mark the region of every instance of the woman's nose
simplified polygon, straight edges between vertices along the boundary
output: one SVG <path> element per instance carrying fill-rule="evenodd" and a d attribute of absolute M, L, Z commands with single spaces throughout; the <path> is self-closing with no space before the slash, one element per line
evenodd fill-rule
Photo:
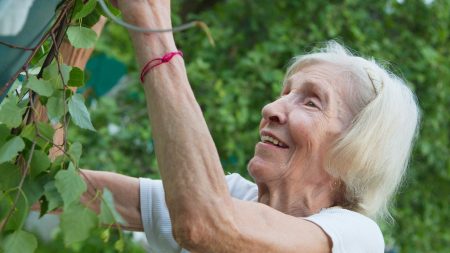
<path fill-rule="evenodd" d="M 275 101 L 264 106 L 262 110 L 262 115 L 263 117 L 266 121 L 275 123 L 280 124 L 284 124 L 286 121 L 285 106 L 282 101 L 278 100 Z"/>

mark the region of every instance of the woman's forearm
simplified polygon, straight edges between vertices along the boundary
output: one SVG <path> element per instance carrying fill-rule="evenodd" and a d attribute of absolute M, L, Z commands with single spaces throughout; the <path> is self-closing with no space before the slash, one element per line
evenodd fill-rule
<path fill-rule="evenodd" d="M 114 200 L 115 207 L 124 220 L 126 224 L 120 224 L 124 229 L 138 231 L 143 231 L 143 227 L 141 219 L 140 204 L 139 179 L 110 172 L 85 170 L 81 170 L 81 174 L 89 189 L 83 195 L 81 199 L 82 203 L 98 213 L 100 212 L 100 207 L 101 201 L 98 194 L 102 192 L 106 188 L 112 193 Z"/>
<path fill-rule="evenodd" d="M 183 59 L 176 55 L 169 63 L 163 64 L 151 70 L 145 77 L 144 87 L 157 157 L 164 186 L 167 203 L 172 221 L 175 227 L 180 222 L 199 222 L 195 218 L 201 215 L 203 220 L 220 218 L 227 201 L 231 203 L 217 151 L 199 106 L 189 85 Z M 171 33 L 153 34 L 132 33 L 131 34 L 136 50 L 138 61 L 141 66 L 147 61 L 161 56 L 170 51 L 177 50 Z M 129 17 L 130 21 L 144 27 L 151 27 L 164 28 L 171 26 L 170 17 L 170 10 L 157 10 L 158 6 L 154 6 L 153 11 L 145 14 L 138 14 L 136 19 Z"/>

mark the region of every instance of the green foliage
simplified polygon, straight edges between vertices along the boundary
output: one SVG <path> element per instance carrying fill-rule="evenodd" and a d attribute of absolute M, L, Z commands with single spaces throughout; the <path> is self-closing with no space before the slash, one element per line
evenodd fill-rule
<path fill-rule="evenodd" d="M 389 66 L 395 73 L 405 78 L 416 93 L 423 112 L 421 130 L 404 186 L 400 192 L 392 212 L 396 222 L 392 224 L 382 224 L 387 246 L 395 252 L 446 252 L 450 243 L 448 194 L 450 196 L 450 110 L 450 68 L 450 2 L 446 0 L 424 1 L 419 0 L 405 1 L 384 0 L 380 1 L 348 0 L 334 1 L 238 1 L 173 0 L 174 24 L 196 19 L 208 23 L 217 46 L 212 49 L 203 32 L 193 29 L 176 35 L 179 48 L 183 50 L 191 84 L 210 128 L 226 171 L 238 172 L 247 177 L 246 164 L 253 154 L 254 146 L 259 138 L 257 127 L 261 117 L 261 108 L 279 95 L 287 63 L 293 56 L 305 53 L 331 39 L 336 39 L 363 55 L 372 56 Z M 21 97 L 12 91 L 0 106 L 0 148 L 14 139 L 15 145 L 0 153 L 4 161 L 0 165 L 0 217 L 5 217 L 7 211 L 12 208 L 16 193 L 19 198 L 5 232 L 1 234 L 5 240 L 15 233 L 24 233 L 22 225 L 31 204 L 37 199 L 43 200 L 42 214 L 65 205 L 58 240 L 38 247 L 37 252 L 58 252 L 64 240 L 67 247 L 64 252 L 110 252 L 123 248 L 123 252 L 141 252 L 132 246 L 122 245 L 124 236 L 111 229 L 93 229 L 101 221 L 121 220 L 112 208 L 112 213 L 106 212 L 114 205 L 106 190 L 104 194 L 100 218 L 75 202 L 84 188 L 77 173 L 78 167 L 122 172 L 129 175 L 158 177 L 157 166 L 145 106 L 144 94 L 138 83 L 132 46 L 124 28 L 108 23 L 100 40 L 96 43 L 95 32 L 89 29 L 96 21 L 102 12 L 94 0 L 84 1 L 77 0 L 73 22 L 67 33 L 68 40 L 77 47 L 87 48 L 96 44 L 96 53 L 105 53 L 125 63 L 134 79 L 127 86 L 105 97 L 94 99 L 87 110 L 82 97 L 71 93 L 65 85 L 81 87 L 88 78 L 81 70 L 54 61 L 46 68 L 42 79 L 37 79 L 35 70 L 41 66 L 44 56 L 48 53 L 50 42 L 46 44 L 31 63 L 28 84 L 22 86 Z M 54 131 L 49 123 L 25 122 L 21 118 L 30 107 L 29 96 L 22 96 L 31 90 L 41 95 L 40 102 L 46 106 L 52 124 L 70 122 L 68 136 L 68 152 L 49 164 L 42 156 L 48 154 Z M 23 175 L 23 163 L 32 155 L 29 172 L 22 188 L 17 188 Z M 76 211 L 83 213 L 82 222 L 75 218 Z M 94 129 L 91 120 L 96 126 L 97 132 L 87 131 Z M 98 236 L 87 237 L 90 231 Z M 68 188 L 69 184 L 75 184 L 73 190 Z M 35 141 L 35 152 L 30 150 Z M 18 141 L 21 136 L 24 147 Z"/>
<path fill-rule="evenodd" d="M 43 96 L 47 97 L 51 96 L 54 91 L 53 87 L 51 86 L 49 81 L 38 79 L 34 76 L 33 76 L 28 79 L 28 83 L 27 84 L 28 88 L 34 91 L 41 96 Z"/>
<path fill-rule="evenodd" d="M 48 56 L 52 40 L 48 39 L 36 54 L 25 74 L 14 85 L 0 106 L 0 236 L 2 252 L 34 252 L 38 247 L 38 242 L 33 234 L 22 230 L 32 206 L 39 201 L 41 216 L 53 210 L 63 208 L 59 227 L 62 234 L 65 247 L 71 247 L 88 239 L 93 230 L 100 225 L 98 215 L 80 204 L 81 196 L 88 187 L 79 174 L 79 161 L 82 155 L 82 145 L 78 142 L 66 142 L 59 146 L 52 143 L 56 127 L 61 126 L 66 130 L 70 121 L 84 129 L 95 131 L 82 95 L 73 93 L 71 87 L 82 87 L 85 83 L 85 75 L 83 70 L 59 62 L 60 58 L 53 59 L 50 64 L 43 67 L 44 59 Z M 73 23 L 78 25 L 69 28 L 66 34 L 75 47 L 92 47 L 96 39 L 95 32 L 84 26 L 83 22 L 74 20 Z M 107 192 L 105 199 L 100 195 L 95 196 L 102 206 L 108 207 L 108 216 L 103 211 L 100 217 L 110 225 L 122 221 L 113 204 L 111 193 Z M 73 14 L 76 19 L 86 18 L 91 23 L 96 17 L 90 17 L 92 13 L 99 16 L 95 1 L 89 1 L 84 5 L 82 0 L 76 0 L 77 6 Z M 123 233 L 119 230 L 114 232 L 114 239 L 109 248 L 120 252 L 126 249 Z M 38 122 L 42 112 L 35 107 L 38 103 L 46 108 L 50 122 Z M 50 161 L 49 155 L 51 148 L 62 149 L 63 154 Z"/>
<path fill-rule="evenodd" d="M 89 113 L 84 103 L 84 99 L 82 95 L 78 94 L 74 94 L 69 100 L 68 105 L 69 112 L 75 124 L 82 128 L 92 130 L 90 131 L 95 131 L 95 129 L 92 124 L 91 121 Z"/>
<path fill-rule="evenodd" d="M 95 213 L 89 209 L 80 205 L 73 205 L 61 215 L 61 228 L 64 233 L 64 241 L 66 245 L 85 240 L 88 238 L 90 230 L 94 228 L 97 224 L 97 217 Z"/>
<path fill-rule="evenodd" d="M 14 96 L 11 97 L 8 97 L 4 99 L 4 100 L 0 106 L 0 123 L 6 124 L 5 125 L 9 128 L 13 128 L 17 127 L 21 124 L 22 120 L 22 116 L 26 109 L 18 105 L 18 98 Z"/>
<path fill-rule="evenodd" d="M 45 80 L 49 80 L 52 85 L 54 90 L 62 90 L 64 86 L 67 82 L 69 80 L 70 74 L 72 67 L 64 64 L 59 64 L 55 61 L 53 61 L 49 66 L 44 69 L 43 78 Z"/>
<path fill-rule="evenodd" d="M 15 136 L 0 147 L 0 164 L 6 162 L 13 160 L 18 154 L 18 152 L 22 151 L 25 147 L 25 144 L 20 136 Z"/>
<path fill-rule="evenodd" d="M 97 36 L 96 34 L 92 29 L 80 26 L 72 26 L 67 29 L 67 35 L 70 42 L 75 48 L 92 48 L 95 44 L 96 38 L 97 40 Z"/>
<path fill-rule="evenodd" d="M 20 174 L 18 169 L 17 166 L 11 163 L 3 163 L 1 164 L 0 165 L 0 175 L 2 175 L 0 178 L 0 190 L 4 191 L 10 189 L 14 187 L 19 184 L 20 178 Z"/>
<path fill-rule="evenodd" d="M 52 211 L 58 207 L 62 206 L 63 204 L 63 200 L 56 187 L 56 183 L 55 181 L 51 181 L 44 185 L 44 193 L 47 203 L 47 209 L 48 211 Z"/>
<path fill-rule="evenodd" d="M 60 118 L 64 115 L 64 105 L 65 103 L 62 92 L 58 92 L 56 95 L 49 98 L 46 105 L 48 117 L 49 119 L 52 123 L 59 122 Z"/>
<path fill-rule="evenodd" d="M 36 237 L 32 234 L 28 232 L 20 230 L 18 230 L 13 233 L 7 236 L 5 239 L 3 247 L 5 253 L 18 253 L 16 252 L 25 253 L 30 253 L 34 252 L 37 247 L 37 241 Z"/>
<path fill-rule="evenodd" d="M 68 82 L 68 85 L 74 87 L 79 87 L 83 85 L 85 83 L 84 78 L 84 72 L 80 69 L 77 67 L 73 67 L 70 73 L 70 78 Z"/>
<path fill-rule="evenodd" d="M 32 177 L 36 177 L 37 176 L 42 172 L 48 169 L 49 168 L 51 163 L 50 160 L 45 152 L 41 150 L 35 150 L 33 153 L 32 158 L 30 164 L 30 173 Z M 28 159 L 27 155 L 26 157 L 26 161 Z"/>
<path fill-rule="evenodd" d="M 36 141 L 36 144 L 43 149 L 44 149 L 49 146 L 49 140 L 52 140 L 55 131 L 51 125 L 45 122 L 36 122 L 38 123 L 26 125 L 22 130 L 21 134 L 19 135 L 31 142 Z"/>
<path fill-rule="evenodd" d="M 115 223 L 124 224 L 124 220 L 123 219 L 117 211 L 115 210 L 114 206 L 114 202 L 112 193 L 106 188 L 103 191 L 103 197 L 104 201 L 102 201 L 101 206 L 99 218 L 101 223 L 104 224 L 113 224 Z"/>
<path fill-rule="evenodd" d="M 83 5 L 80 0 L 77 2 L 77 6 L 75 8 L 76 14 L 74 15 L 73 19 L 80 19 L 85 17 L 89 15 L 95 9 L 97 2 L 97 0 L 90 0 L 85 4 Z M 79 7 L 79 11 L 78 9 Z"/>
<path fill-rule="evenodd" d="M 65 208 L 69 206 L 80 199 L 82 193 L 84 193 L 87 189 L 86 183 L 82 180 L 75 170 L 73 164 L 69 164 L 69 169 L 60 171 L 56 174 L 55 179 L 55 185 L 63 200 Z"/>
<path fill-rule="evenodd" d="M 446 224 L 450 224 L 448 197 L 450 193 L 450 109 L 450 68 L 450 2 L 446 0 L 424 1 L 419 0 L 407 1 L 384 0 L 380 1 L 347 0 L 337 1 L 238 1 L 193 1 L 179 0 L 172 3 L 174 25 L 190 20 L 202 20 L 208 24 L 217 45 L 213 49 L 201 31 L 193 29 L 176 35 L 178 47 L 183 51 L 190 81 L 214 138 L 225 170 L 247 175 L 246 164 L 253 154 L 254 146 L 259 137 L 257 127 L 261 117 L 261 108 L 279 95 L 285 70 L 290 59 L 294 56 L 306 53 L 330 39 L 337 40 L 364 56 L 372 56 L 386 65 L 395 73 L 407 80 L 411 88 L 416 92 L 423 114 L 420 132 L 404 185 L 400 191 L 395 205 L 391 210 L 396 222 L 392 224 L 382 224 L 387 246 L 395 252 L 446 252 L 450 243 L 450 234 Z M 80 162 L 82 167 L 117 171 L 138 176 L 149 175 L 156 178 L 153 148 L 146 144 L 150 139 L 142 90 L 135 81 L 121 91 L 99 99 L 90 107 L 92 118 L 98 128 L 97 137 L 86 131 L 72 130 L 70 138 L 78 140 L 84 145 L 84 155 Z M 131 51 L 132 46 L 123 28 L 109 23 L 97 44 L 97 52 L 105 53 L 126 63 L 131 71 L 136 69 Z M 119 131 L 110 131 L 112 125 L 117 127 Z M 130 76 L 136 77 L 137 73 L 131 72 Z"/>

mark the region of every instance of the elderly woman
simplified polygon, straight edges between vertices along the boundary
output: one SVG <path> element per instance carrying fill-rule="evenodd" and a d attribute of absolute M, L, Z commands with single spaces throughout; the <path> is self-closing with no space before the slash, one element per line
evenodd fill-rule
<path fill-rule="evenodd" d="M 145 68 L 142 75 L 162 181 L 132 178 L 112 173 L 85 171 L 84 177 L 98 188 L 106 186 L 113 191 L 118 209 L 125 219 L 129 229 L 144 230 L 152 248 L 157 252 L 288 252 L 384 252 L 384 242 L 380 229 L 372 219 L 386 217 L 388 204 L 400 181 L 407 165 L 418 122 L 419 113 L 415 97 L 402 80 L 385 70 L 373 61 L 353 56 L 337 43 L 331 42 L 321 51 L 295 58 L 287 72 L 281 96 L 263 108 L 260 129 L 261 140 L 256 144 L 254 156 L 247 166 L 255 184 L 236 174 L 225 176 L 213 141 L 188 81 L 182 57 L 174 52 L 168 60 L 159 65 Z M 126 21 L 143 27 L 171 27 L 170 2 L 166 0 L 144 0 L 140 1 L 121 1 L 117 3 Z M 144 67 L 150 61 L 177 50 L 171 33 L 142 33 L 130 32 L 136 51 L 139 64 Z"/>

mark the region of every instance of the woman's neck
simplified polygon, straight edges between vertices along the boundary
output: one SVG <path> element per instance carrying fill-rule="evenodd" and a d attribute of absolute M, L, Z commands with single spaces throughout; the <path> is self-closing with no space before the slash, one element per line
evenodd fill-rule
<path fill-rule="evenodd" d="M 335 194 L 328 179 L 321 182 L 308 182 L 305 180 L 297 180 L 287 179 L 285 180 L 277 180 L 273 182 L 263 183 L 258 183 L 259 196 L 258 197 L 258 202 L 268 205 L 286 214 L 298 217 L 305 217 L 319 212 L 323 208 L 332 207 L 335 203 Z"/>

